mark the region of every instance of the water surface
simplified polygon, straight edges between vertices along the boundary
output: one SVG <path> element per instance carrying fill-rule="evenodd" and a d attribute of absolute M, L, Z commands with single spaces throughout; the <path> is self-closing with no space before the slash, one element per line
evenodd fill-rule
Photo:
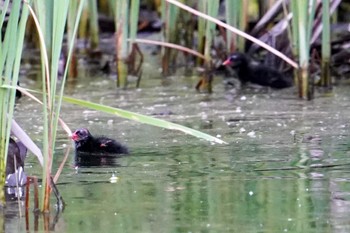
<path fill-rule="evenodd" d="M 116 90 L 114 81 L 108 77 L 81 77 L 74 83 L 68 84 L 67 93 L 71 96 L 153 116 L 191 127 L 223 139 L 229 145 L 215 145 L 184 134 L 137 123 L 110 115 L 67 104 L 63 106 L 62 117 L 71 128 L 88 127 L 93 134 L 100 134 L 117 139 L 130 147 L 131 155 L 115 160 L 113 164 L 96 167 L 75 167 L 73 150 L 58 183 L 58 187 L 67 205 L 52 230 L 59 232 L 256 232 L 348 232 L 350 228 L 349 220 L 350 193 L 349 124 L 349 94 L 347 86 L 336 87 L 334 96 L 320 96 L 309 102 L 297 100 L 293 89 L 278 91 L 249 89 L 233 94 L 225 90 L 220 76 L 214 81 L 214 94 L 197 93 L 193 88 L 199 77 L 174 76 L 164 79 L 156 72 L 143 76 L 140 89 Z M 16 119 L 40 145 L 42 131 L 39 106 L 24 97 L 17 105 Z M 62 159 L 65 148 L 73 146 L 61 129 L 58 134 L 55 168 Z M 7 217 L 6 226 L 10 232 L 24 231 L 24 218 Z M 34 156 L 30 155 L 26 169 L 29 174 L 39 175 L 41 171 Z M 28 79 L 22 84 L 33 89 L 35 84 Z M 13 219 L 17 219 L 18 224 L 13 224 Z"/>

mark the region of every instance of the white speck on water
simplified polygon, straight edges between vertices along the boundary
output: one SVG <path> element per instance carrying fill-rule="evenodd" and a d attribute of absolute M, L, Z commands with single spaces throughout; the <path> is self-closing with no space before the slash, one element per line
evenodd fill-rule
<path fill-rule="evenodd" d="M 115 212 L 114 214 L 116 217 L 117 213 L 117 212 Z"/>
<path fill-rule="evenodd" d="M 242 112 L 241 107 L 237 107 L 236 110 L 237 113 L 241 113 Z"/>
<path fill-rule="evenodd" d="M 288 229 L 284 229 L 284 232 L 288 232 Z"/>
<path fill-rule="evenodd" d="M 109 125 L 112 125 L 113 124 L 113 120 L 111 119 L 107 121 L 108 126 Z"/>
<path fill-rule="evenodd" d="M 116 176 L 114 175 L 116 174 L 112 174 L 112 175 L 109 179 L 111 184 L 112 183 L 117 183 L 117 182 L 119 178 Z"/>
<path fill-rule="evenodd" d="M 222 121 L 226 121 L 226 120 L 225 116 L 219 116 L 218 118 L 222 120 Z"/>
<path fill-rule="evenodd" d="M 65 148 L 67 147 L 67 144 L 62 144 L 62 147 Z"/>
<path fill-rule="evenodd" d="M 89 124 L 93 124 L 94 122 L 90 120 L 91 121 L 88 121 Z"/>
<path fill-rule="evenodd" d="M 255 193 L 253 191 L 249 191 L 249 195 L 251 196 Z"/>
<path fill-rule="evenodd" d="M 277 123 L 277 126 L 280 127 L 283 125 L 281 123 Z"/>
<path fill-rule="evenodd" d="M 288 218 L 288 221 L 292 221 L 292 218 Z"/>
<path fill-rule="evenodd" d="M 255 138 L 256 136 L 255 132 L 253 131 L 250 132 L 246 135 L 250 137 L 252 138 Z"/>
<path fill-rule="evenodd" d="M 215 136 L 218 138 L 220 138 L 223 137 L 219 134 Z"/>
<path fill-rule="evenodd" d="M 208 223 L 207 226 L 208 227 L 210 227 L 212 225 Z"/>
<path fill-rule="evenodd" d="M 239 131 L 241 133 L 245 132 L 246 130 L 244 128 L 240 128 Z"/>
<path fill-rule="evenodd" d="M 290 134 L 294 136 L 296 132 L 294 131 L 296 130 L 292 130 L 291 129 Z"/>
<path fill-rule="evenodd" d="M 86 110 L 82 112 L 84 113 L 82 114 L 92 114 L 97 112 L 98 111 Z"/>
<path fill-rule="evenodd" d="M 174 138 L 172 142 L 174 143 L 176 143 L 179 142 L 175 139 Z"/>
<path fill-rule="evenodd" d="M 204 113 L 201 113 L 201 119 L 204 120 L 208 119 L 208 115 Z"/>
<path fill-rule="evenodd" d="M 239 99 L 243 101 L 247 99 L 247 97 L 245 96 L 243 96 Z"/>

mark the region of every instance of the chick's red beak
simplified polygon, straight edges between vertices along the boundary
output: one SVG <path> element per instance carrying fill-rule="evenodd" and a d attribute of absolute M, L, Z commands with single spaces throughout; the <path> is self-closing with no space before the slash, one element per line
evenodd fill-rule
<path fill-rule="evenodd" d="M 77 141 L 79 138 L 79 136 L 75 133 L 73 133 L 71 137 L 72 140 Z"/>
<path fill-rule="evenodd" d="M 232 64 L 232 61 L 231 63 L 230 58 L 229 58 L 223 62 L 222 65 L 224 65 L 224 66 Z"/>

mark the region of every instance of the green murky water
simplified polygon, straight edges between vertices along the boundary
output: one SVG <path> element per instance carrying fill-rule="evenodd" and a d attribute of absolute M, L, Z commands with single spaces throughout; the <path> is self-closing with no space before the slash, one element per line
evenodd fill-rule
<path fill-rule="evenodd" d="M 62 117 L 71 128 L 88 127 L 92 133 L 116 138 L 130 147 L 131 155 L 117 160 L 111 166 L 74 168 L 73 151 L 58 182 L 58 187 L 67 205 L 52 229 L 57 232 L 250 232 L 346 232 L 350 230 L 349 216 L 350 212 L 350 173 L 349 142 L 350 95 L 347 87 L 337 87 L 334 96 L 318 98 L 310 102 L 296 100 L 292 89 L 280 91 L 242 91 L 238 96 L 225 92 L 220 77 L 216 80 L 213 94 L 203 94 L 195 92 L 193 87 L 198 78 L 176 76 L 163 80 L 156 74 L 143 77 L 141 89 L 115 90 L 113 81 L 105 77 L 82 78 L 68 87 L 67 92 L 74 97 L 80 98 L 158 117 L 198 129 L 225 140 L 229 145 L 214 145 L 180 133 L 140 124 L 67 104 L 63 106 Z M 24 97 L 17 106 L 16 119 L 40 145 L 40 107 Z M 4 222 L 8 232 L 25 231 L 25 220 L 12 213 Z M 56 165 L 62 160 L 64 149 L 73 145 L 60 130 L 58 137 Z M 36 159 L 30 155 L 26 169 L 29 174 L 41 174 Z M 35 85 L 28 79 L 23 82 L 28 87 Z M 33 229 L 33 220 L 29 229 Z"/>

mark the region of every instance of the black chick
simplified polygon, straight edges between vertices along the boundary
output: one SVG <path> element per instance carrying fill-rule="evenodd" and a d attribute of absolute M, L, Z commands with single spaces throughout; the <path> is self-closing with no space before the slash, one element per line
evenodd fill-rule
<path fill-rule="evenodd" d="M 27 177 L 25 173 L 24 172 L 24 161 L 26 157 L 27 150 L 25 146 L 20 142 L 17 142 L 11 138 L 10 139 L 8 149 L 7 157 L 6 170 L 6 180 L 5 182 L 6 186 L 9 186 L 13 187 L 19 185 L 17 186 L 22 186 L 26 183 Z"/>
<path fill-rule="evenodd" d="M 75 144 L 75 148 L 77 153 L 84 152 L 82 153 L 101 154 L 128 154 L 129 152 L 128 148 L 120 143 L 112 139 L 105 137 L 102 136 L 98 137 L 93 137 L 89 131 L 89 130 L 85 128 L 80 128 L 82 129 L 78 129 L 73 133 L 72 138 L 74 140 Z"/>
<path fill-rule="evenodd" d="M 281 72 L 274 68 L 263 65 L 256 65 L 252 64 L 248 56 L 244 54 L 239 52 L 235 52 L 228 57 L 223 63 L 224 66 L 230 65 L 237 73 L 239 79 L 243 84 L 249 82 L 261 85 L 279 89 L 286 88 L 292 86 L 292 80 L 289 78 L 284 76 Z"/>
<path fill-rule="evenodd" d="M 22 97 L 22 95 L 21 91 L 17 90 L 16 91 L 16 98 L 18 99 Z M 17 81 L 17 85 L 20 86 L 19 81 Z"/>

